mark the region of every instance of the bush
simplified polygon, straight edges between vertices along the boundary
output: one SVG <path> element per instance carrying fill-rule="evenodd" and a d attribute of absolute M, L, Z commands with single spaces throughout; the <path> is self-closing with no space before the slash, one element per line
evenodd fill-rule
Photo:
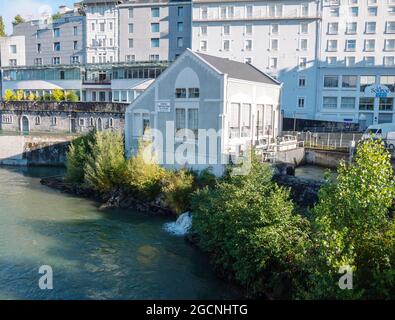
<path fill-rule="evenodd" d="M 272 172 L 268 165 L 262 164 L 253 156 L 251 170 L 246 176 L 230 176 L 226 180 L 218 182 L 217 187 L 213 189 L 206 188 L 195 193 L 192 198 L 193 227 L 199 238 L 199 245 L 209 253 L 216 267 L 223 272 L 232 276 L 253 295 L 266 294 L 273 297 L 284 298 L 291 297 L 303 283 L 303 268 L 305 256 L 310 245 L 308 234 L 308 222 L 301 217 L 293 213 L 293 205 L 289 198 L 289 191 L 276 185 L 272 180 Z"/>
<path fill-rule="evenodd" d="M 121 134 L 114 132 L 95 132 L 95 143 L 90 143 L 91 150 L 91 154 L 88 154 L 86 159 L 84 180 L 86 185 L 90 188 L 99 192 L 104 193 L 111 191 L 114 187 L 118 187 L 123 184 L 125 167 L 124 146 L 123 136 Z"/>
<path fill-rule="evenodd" d="M 65 100 L 71 102 L 78 102 L 79 100 L 79 98 L 75 91 L 68 91 L 65 96 Z"/>
<path fill-rule="evenodd" d="M 26 99 L 29 101 L 35 101 L 36 99 L 35 93 L 34 95 L 32 92 L 30 92 Z"/>
<path fill-rule="evenodd" d="M 167 171 L 164 177 L 161 182 L 162 186 L 162 192 L 164 195 L 164 199 L 166 203 L 171 210 L 178 215 L 188 210 L 190 206 L 190 202 L 192 194 L 194 190 L 194 178 L 191 172 L 185 170 L 175 171 L 176 172 Z"/>
<path fill-rule="evenodd" d="M 124 175 L 124 186 L 128 189 L 133 191 L 139 198 L 152 200 L 160 194 L 161 190 L 161 185 L 160 183 L 165 174 L 165 170 L 156 163 L 154 155 L 149 155 L 149 151 L 148 149 L 150 146 L 140 142 L 139 153 L 127 161 L 126 168 Z"/>
<path fill-rule="evenodd" d="M 23 90 L 17 90 L 15 94 L 14 99 L 16 101 L 23 101 L 24 99 L 24 94 Z"/>
<path fill-rule="evenodd" d="M 92 152 L 92 146 L 95 145 L 95 132 L 91 131 L 90 133 L 84 136 L 80 137 L 76 139 L 71 143 L 67 154 L 66 171 L 65 179 L 67 182 L 78 183 L 84 183 L 84 169 L 87 162 L 88 156 L 91 156 Z"/>
<path fill-rule="evenodd" d="M 58 102 L 63 101 L 65 99 L 65 95 L 63 90 L 57 89 L 55 89 L 54 91 L 53 89 L 50 100 Z"/>
<path fill-rule="evenodd" d="M 313 210 L 315 233 L 313 234 L 315 241 L 315 254 L 311 262 L 310 278 L 312 291 L 305 295 L 309 298 L 395 298 L 395 249 L 394 222 L 389 213 L 395 194 L 392 167 L 389 154 L 381 141 L 368 140 L 359 144 L 355 161 L 350 167 L 343 163 L 338 167 L 338 176 L 336 182 L 327 181 L 326 185 L 319 191 L 319 201 Z M 349 266 L 354 270 L 353 290 L 341 290 L 338 285 L 340 274 L 338 273 L 341 266 Z"/>
<path fill-rule="evenodd" d="M 15 99 L 15 95 L 13 91 L 8 89 L 5 92 L 4 96 L 4 100 L 8 102 L 10 101 L 14 101 Z"/>

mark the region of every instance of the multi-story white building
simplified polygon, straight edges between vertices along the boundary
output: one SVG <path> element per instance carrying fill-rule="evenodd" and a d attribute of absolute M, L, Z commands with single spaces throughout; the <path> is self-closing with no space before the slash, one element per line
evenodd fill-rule
<path fill-rule="evenodd" d="M 284 117 L 359 123 L 364 126 L 374 123 L 393 122 L 395 75 L 394 57 L 395 45 L 395 0 L 292 0 L 288 1 L 238 0 L 215 1 L 211 0 L 193 0 L 192 16 L 192 49 L 241 61 L 248 62 L 278 78 L 284 84 L 282 102 Z M 365 90 L 370 85 L 376 85 Z"/>
<path fill-rule="evenodd" d="M 354 0 L 330 1 L 326 0 L 323 4 L 322 13 L 322 28 L 320 40 L 320 52 L 317 77 L 317 102 L 316 119 L 345 122 L 359 122 L 363 128 L 371 124 L 393 122 L 395 89 L 395 0 Z"/>
<path fill-rule="evenodd" d="M 202 0 L 193 0 L 192 19 L 192 49 L 197 51 L 249 63 L 277 78 L 284 83 L 282 105 L 287 117 L 314 118 L 316 93 L 316 70 L 315 66 L 318 47 L 317 35 L 319 31 L 320 21 L 320 1 L 304 0 L 278 1 L 252 1 L 228 0 L 224 1 Z"/>
<path fill-rule="evenodd" d="M 119 15 L 117 5 L 123 1 L 112 0 L 84 0 L 83 2 L 86 18 L 86 47 L 87 63 L 104 63 L 119 62 Z"/>
<path fill-rule="evenodd" d="M 25 45 L 25 36 L 11 36 L 9 37 L 0 37 L 0 66 L 4 67 L 13 66 L 23 66 L 26 64 Z"/>

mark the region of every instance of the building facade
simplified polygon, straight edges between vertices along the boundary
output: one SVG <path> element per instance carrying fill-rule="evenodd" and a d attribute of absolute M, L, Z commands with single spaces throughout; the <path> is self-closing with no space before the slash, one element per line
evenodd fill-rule
<path fill-rule="evenodd" d="M 86 22 L 86 47 L 87 63 L 110 63 L 119 61 L 119 17 L 118 4 L 123 1 L 99 0 L 84 0 L 83 3 Z"/>
<path fill-rule="evenodd" d="M 18 66 L 22 66 L 26 65 L 25 41 L 24 36 L 12 36 L 8 37 L 0 37 L 0 67 Z"/>
<path fill-rule="evenodd" d="M 131 0 L 119 5 L 120 37 L 120 61 L 131 61 L 174 60 L 187 48 L 191 48 L 191 2 L 187 0 L 182 1 L 178 0 L 165 0 L 155 1 Z"/>
<path fill-rule="evenodd" d="M 178 168 L 186 166 L 199 171 L 211 167 L 216 175 L 222 174 L 226 164 L 230 163 L 230 158 L 241 156 L 253 145 L 259 148 L 269 145 L 281 132 L 281 120 L 280 103 L 281 87 L 280 83 L 250 65 L 187 50 L 140 96 L 127 108 L 125 119 L 125 129 L 126 151 L 129 156 L 137 152 L 140 139 L 153 139 L 158 162 L 168 168 Z"/>
<path fill-rule="evenodd" d="M 59 19 L 54 20 L 50 17 L 44 16 L 40 19 L 13 25 L 13 36 L 23 36 L 25 39 L 25 49 L 26 65 L 30 66 L 53 65 L 64 65 L 85 63 L 85 38 L 86 34 L 85 29 L 85 17 L 81 15 L 77 7 L 63 13 Z"/>

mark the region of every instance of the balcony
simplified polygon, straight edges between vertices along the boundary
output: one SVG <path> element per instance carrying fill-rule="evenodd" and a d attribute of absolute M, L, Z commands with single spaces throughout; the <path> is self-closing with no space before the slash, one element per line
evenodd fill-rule
<path fill-rule="evenodd" d="M 322 17 L 315 13 L 309 13 L 306 15 L 302 14 L 297 10 L 288 11 L 283 13 L 274 14 L 270 14 L 266 12 L 255 12 L 251 15 L 246 15 L 241 12 L 237 12 L 232 15 L 228 15 L 226 16 L 220 15 L 216 12 L 211 12 L 205 15 L 195 16 L 193 17 L 193 21 L 196 22 L 222 21 L 238 21 L 243 20 L 243 21 L 266 20 L 284 20 L 295 19 L 293 20 L 319 19 Z"/>

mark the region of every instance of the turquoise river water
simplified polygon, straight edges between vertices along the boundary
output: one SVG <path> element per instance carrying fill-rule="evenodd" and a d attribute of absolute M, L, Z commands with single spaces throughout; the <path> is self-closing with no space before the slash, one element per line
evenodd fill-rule
<path fill-rule="evenodd" d="M 65 195 L 40 185 L 40 177 L 62 174 L 60 170 L 47 168 L 21 169 L 0 167 L 0 299 L 225 299 L 240 298 L 240 293 L 234 288 L 217 278 L 203 253 L 186 243 L 183 238 L 171 236 L 164 231 L 163 226 L 169 219 L 142 215 L 131 211 L 113 210 L 100 211 L 97 203 L 84 199 Z M 40 290 L 38 283 L 41 276 L 38 271 L 42 265 L 51 266 L 53 271 L 53 290 Z"/>

